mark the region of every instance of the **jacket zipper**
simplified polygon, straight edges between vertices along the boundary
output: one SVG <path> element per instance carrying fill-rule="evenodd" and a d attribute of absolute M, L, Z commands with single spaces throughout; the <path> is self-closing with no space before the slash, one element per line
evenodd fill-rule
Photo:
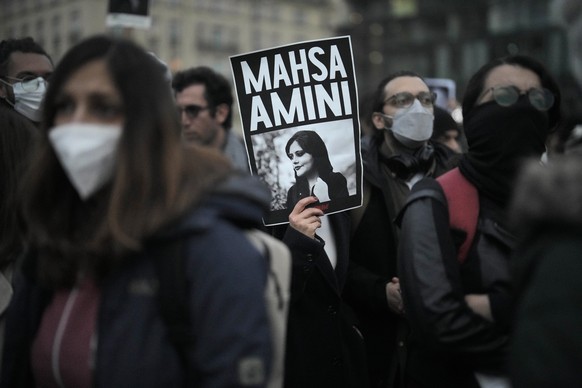
<path fill-rule="evenodd" d="M 69 295 L 58 324 L 54 339 L 51 357 L 51 366 L 54 378 L 59 387 L 65 388 L 60 371 L 60 363 L 59 356 L 64 335 L 71 313 L 73 307 L 78 294 L 78 289 L 74 288 Z"/>

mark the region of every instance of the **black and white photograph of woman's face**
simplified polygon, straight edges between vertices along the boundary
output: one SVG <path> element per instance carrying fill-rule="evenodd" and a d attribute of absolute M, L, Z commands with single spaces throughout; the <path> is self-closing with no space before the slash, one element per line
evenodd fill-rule
<path fill-rule="evenodd" d="M 303 150 L 296 140 L 290 145 L 288 156 L 292 163 L 295 173 L 297 177 L 308 177 L 315 172 L 314 157 L 310 154 Z"/>
<path fill-rule="evenodd" d="M 342 173 L 346 179 L 349 194 L 354 196 L 357 192 L 355 146 L 355 137 L 352 119 L 346 119 L 327 123 L 315 123 L 308 126 L 287 128 L 282 130 L 255 134 L 251 139 L 257 175 L 270 187 L 272 196 L 271 207 L 272 211 L 286 210 L 288 190 L 300 180 L 308 180 L 319 177 L 319 159 L 313 154 L 306 152 L 297 140 L 292 141 L 287 150 L 287 145 L 293 135 L 300 131 L 311 131 L 316 133 L 323 141 L 329 153 L 329 158 L 334 172 Z"/>

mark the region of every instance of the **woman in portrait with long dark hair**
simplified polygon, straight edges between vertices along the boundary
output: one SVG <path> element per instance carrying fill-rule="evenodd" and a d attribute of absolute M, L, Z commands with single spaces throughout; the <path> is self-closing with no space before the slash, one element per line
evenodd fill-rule
<path fill-rule="evenodd" d="M 299 200 L 310 196 L 314 196 L 318 198 L 319 202 L 326 202 L 334 199 L 348 197 L 347 183 L 346 179 L 340 172 L 334 172 L 329 157 L 328 151 L 324 142 L 316 132 L 311 130 L 302 130 L 295 133 L 288 141 L 285 148 L 286 154 L 292 162 L 296 179 L 296 183 L 289 189 L 287 197 L 287 209 L 292 209 Z"/>

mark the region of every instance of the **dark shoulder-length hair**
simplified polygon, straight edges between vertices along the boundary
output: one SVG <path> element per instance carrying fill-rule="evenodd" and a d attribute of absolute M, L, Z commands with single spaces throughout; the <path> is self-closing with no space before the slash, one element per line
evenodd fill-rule
<path fill-rule="evenodd" d="M 316 132 L 311 130 L 301 130 L 292 135 L 288 141 L 285 148 L 286 153 L 288 156 L 290 147 L 294 142 L 298 143 L 302 150 L 314 157 L 314 164 L 319 176 L 325 181 L 328 176 L 332 173 L 333 169 L 329 157 L 327 148 L 324 142 Z"/>
<path fill-rule="evenodd" d="M 99 275 L 107 272 L 130 253 L 141 249 L 145 240 L 179 217 L 196 203 L 211 187 L 225 176 L 230 169 L 228 161 L 219 153 L 198 147 L 183 147 L 180 138 L 180 127 L 170 87 L 164 77 L 164 70 L 154 58 L 137 45 L 129 41 L 105 36 L 94 36 L 83 41 L 66 53 L 55 70 L 47 91 L 38 150 L 26 177 L 24 212 L 33 246 L 39 253 L 39 272 L 50 285 L 72 285 L 82 264 Z M 86 201 L 82 201 L 67 178 L 48 140 L 48 132 L 53 127 L 59 96 L 65 84 L 75 72 L 85 65 L 96 60 L 104 61 L 123 103 L 124 119 L 121 138 L 118 144 L 114 173 L 111 182 Z"/>
<path fill-rule="evenodd" d="M 543 87 L 554 93 L 555 100 L 554 104 L 548 111 L 549 122 L 550 128 L 555 128 L 560 120 L 560 116 L 561 94 L 557 82 L 541 62 L 531 57 L 523 55 L 513 55 L 504 57 L 497 58 L 484 65 L 472 76 L 467 85 L 463 99 L 462 108 L 463 116 L 467 117 L 476 105 L 480 96 L 484 91 L 485 80 L 491 71 L 496 68 L 503 65 L 512 65 L 521 67 L 530 70 L 539 76 L 542 87 Z"/>

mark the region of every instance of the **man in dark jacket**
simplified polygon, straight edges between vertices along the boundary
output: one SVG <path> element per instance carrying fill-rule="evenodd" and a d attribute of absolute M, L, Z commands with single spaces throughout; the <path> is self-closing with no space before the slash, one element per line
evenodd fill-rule
<path fill-rule="evenodd" d="M 241 138 L 232 128 L 232 111 L 233 97 L 229 81 L 221 74 L 208 67 L 202 66 L 186 69 L 176 73 L 171 83 L 175 94 L 176 105 L 180 114 L 183 140 L 187 144 L 193 143 L 220 150 L 223 154 L 229 158 L 234 166 L 241 171 L 249 172 L 249 165 L 245 147 Z"/>
<path fill-rule="evenodd" d="M 46 82 L 52 74 L 54 66 L 51 59 L 41 46 L 30 37 L 19 39 L 8 39 L 0 42 L 0 103 L 19 113 L 35 124 L 39 122 L 41 117 L 41 104 L 46 91 Z"/>
<path fill-rule="evenodd" d="M 428 143 L 432 133 L 434 96 L 420 76 L 414 72 L 403 71 L 389 76 L 380 83 L 374 95 L 370 121 L 376 132 L 371 136 L 365 136 L 362 141 L 362 153 L 364 165 L 364 206 L 352 212 L 352 240 L 350 250 L 350 263 L 344 297 L 356 312 L 366 344 L 371 387 L 391 387 L 394 382 L 398 363 L 396 358 L 397 332 L 403 310 L 399 283 L 396 277 L 396 252 L 398 240 L 398 232 L 393 222 L 414 183 L 434 170 L 432 147 Z M 404 342 L 398 342 L 399 347 L 404 351 Z"/>

